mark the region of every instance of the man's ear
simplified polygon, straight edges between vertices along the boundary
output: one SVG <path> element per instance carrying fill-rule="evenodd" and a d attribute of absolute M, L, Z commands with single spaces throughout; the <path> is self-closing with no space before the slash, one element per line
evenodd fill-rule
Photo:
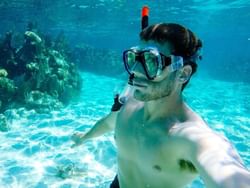
<path fill-rule="evenodd" d="M 190 77 L 192 72 L 192 67 L 189 65 L 185 65 L 180 71 L 178 75 L 178 80 L 183 83 L 184 83 L 189 80 Z"/>

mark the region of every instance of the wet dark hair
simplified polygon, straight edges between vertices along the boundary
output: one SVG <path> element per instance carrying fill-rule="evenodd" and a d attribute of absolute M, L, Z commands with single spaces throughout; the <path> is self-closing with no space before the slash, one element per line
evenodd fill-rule
<path fill-rule="evenodd" d="M 158 24 L 152 25 L 148 27 L 141 31 L 140 35 L 140 39 L 144 41 L 147 41 L 152 40 L 157 42 L 161 44 L 168 42 L 172 45 L 173 49 L 172 50 L 172 54 L 175 55 L 182 56 L 184 60 L 184 65 L 190 65 L 192 68 L 192 72 L 190 78 L 196 72 L 197 68 L 197 61 L 201 59 L 201 54 L 199 54 L 202 44 L 201 40 L 197 38 L 193 32 L 186 28 L 178 24 L 172 23 L 160 23 L 162 24 Z M 187 84 L 188 84 L 189 80 L 183 84 L 182 89 L 183 90 Z"/>

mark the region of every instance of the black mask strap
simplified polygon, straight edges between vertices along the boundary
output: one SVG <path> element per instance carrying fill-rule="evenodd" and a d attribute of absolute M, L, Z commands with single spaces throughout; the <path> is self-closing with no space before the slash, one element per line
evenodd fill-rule
<path fill-rule="evenodd" d="M 128 83 L 129 85 L 133 85 L 133 80 L 135 76 L 134 77 L 134 73 L 133 73 L 131 74 L 130 74 Z"/>

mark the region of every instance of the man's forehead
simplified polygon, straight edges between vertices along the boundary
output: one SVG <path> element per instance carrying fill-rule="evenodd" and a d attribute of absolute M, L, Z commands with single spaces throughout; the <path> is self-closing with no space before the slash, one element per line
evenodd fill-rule
<path fill-rule="evenodd" d="M 142 49 L 145 48 L 150 47 L 154 47 L 158 49 L 160 51 L 166 55 L 170 55 L 173 50 L 172 49 L 172 45 L 168 42 L 166 42 L 163 44 L 153 40 L 145 41 L 141 40 L 143 41 L 140 41 L 138 47 Z"/>

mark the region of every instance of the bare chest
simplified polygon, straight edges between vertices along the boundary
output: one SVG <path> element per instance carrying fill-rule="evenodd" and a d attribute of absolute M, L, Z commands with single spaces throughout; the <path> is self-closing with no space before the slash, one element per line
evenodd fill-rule
<path fill-rule="evenodd" d="M 178 139 L 174 138 L 169 135 L 169 125 L 164 121 L 158 120 L 160 121 L 147 122 L 143 120 L 140 113 L 132 115 L 126 113 L 122 113 L 117 119 L 117 123 L 115 131 L 115 138 L 118 148 L 118 153 L 123 157 L 128 159 L 141 161 L 141 158 L 148 163 L 156 163 L 153 161 L 158 161 L 158 163 L 169 161 L 172 165 L 173 160 L 176 160 L 176 156 L 181 155 L 179 149 L 181 146 Z M 176 146 L 179 145 L 179 147 Z"/>
<path fill-rule="evenodd" d="M 141 120 L 139 116 L 129 116 L 129 114 L 122 114 L 117 120 L 117 125 L 115 130 L 115 134 L 118 153 L 118 163 L 122 181 L 131 183 L 132 184 L 123 187 L 131 187 L 132 185 L 137 185 L 137 187 L 146 187 L 150 185 L 149 187 L 165 187 L 167 184 L 170 187 L 180 187 L 191 181 L 196 175 L 195 170 L 191 163 L 183 159 L 185 156 L 185 152 L 182 140 L 169 135 L 168 125 L 161 121 L 146 123 Z M 182 177 L 182 181 L 176 180 Z"/>

